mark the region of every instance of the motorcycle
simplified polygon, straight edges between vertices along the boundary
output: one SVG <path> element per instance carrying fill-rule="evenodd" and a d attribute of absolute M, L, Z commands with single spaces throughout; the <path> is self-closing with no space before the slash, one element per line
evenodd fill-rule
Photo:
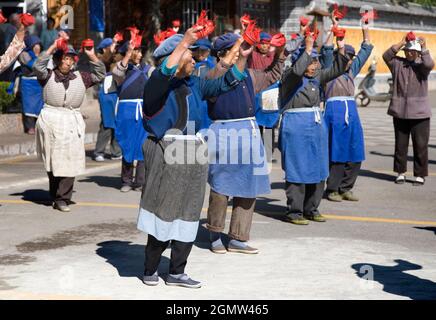
<path fill-rule="evenodd" d="M 388 101 L 391 99 L 393 92 L 393 79 L 389 78 L 387 81 L 389 85 L 389 90 L 387 93 L 383 92 L 377 92 L 374 87 L 376 81 L 375 76 L 377 64 L 374 58 L 371 64 L 368 69 L 368 72 L 364 78 L 360 83 L 358 87 L 358 92 L 355 97 L 359 105 L 363 107 L 367 107 L 371 101 L 376 101 L 383 102 Z"/>

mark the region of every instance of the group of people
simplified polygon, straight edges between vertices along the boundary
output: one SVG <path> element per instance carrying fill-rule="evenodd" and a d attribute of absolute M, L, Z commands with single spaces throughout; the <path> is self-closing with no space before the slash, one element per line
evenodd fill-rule
<path fill-rule="evenodd" d="M 218 36 L 210 43 L 208 24 L 198 23 L 181 34 L 174 30 L 157 35 L 157 48 L 153 53 L 154 65 L 144 63 L 139 30 L 131 27 L 111 38 L 104 39 L 97 47 L 97 54 L 90 44 L 81 47 L 88 67 L 76 69 L 77 53 L 67 42 L 68 36 L 63 34 L 44 52 L 22 51 L 20 60 L 42 88 L 43 106 L 36 124 L 38 153 L 43 159 L 49 179 L 54 208 L 64 212 L 69 211 L 75 176 L 84 172 L 85 162 L 84 138 L 85 126 L 80 109 L 87 88 L 98 84 L 102 118 L 94 159 L 102 159 L 107 144 L 111 141 L 111 157 L 122 158 L 121 191 L 140 190 L 141 196 L 137 228 L 148 234 L 143 282 L 148 285 L 159 284 L 158 268 L 162 252 L 171 245 L 171 257 L 166 284 L 198 289 L 202 284 L 185 274 L 185 267 L 197 234 L 207 183 L 211 186 L 206 226 L 210 233 L 210 250 L 218 255 L 233 252 L 255 255 L 259 250 L 249 245 L 251 224 L 257 196 L 271 193 L 267 154 L 265 150 L 267 130 L 279 132 L 278 142 L 285 179 L 287 203 L 286 217 L 289 222 L 299 225 L 326 221 L 318 209 L 324 194 L 331 201 L 359 201 L 352 191 L 365 156 L 363 131 L 354 97 L 355 79 L 373 50 L 367 23 L 362 20 L 362 42 L 358 52 L 345 42 L 345 30 L 339 27 L 339 20 L 332 14 L 332 26 L 321 48 L 316 47 L 317 32 L 313 24 L 301 23 L 299 32 L 287 41 L 283 34 L 270 35 L 251 25 L 242 24 L 242 35 L 227 33 Z M 409 33 L 401 42 L 388 49 L 383 56 L 393 75 L 394 91 L 388 114 L 393 115 L 396 139 L 394 169 L 398 174 L 396 184 L 405 181 L 408 139 L 412 135 L 414 149 L 416 185 L 422 185 L 427 174 L 430 109 L 427 92 L 427 78 L 434 65 L 424 39 Z M 0 66 L 4 66 L 16 59 L 24 47 L 24 29 L 20 28 L 11 46 L 1 59 Z M 232 198 L 233 204 L 227 245 L 223 240 L 228 202 Z M 401 48 L 405 53 L 405 59 L 396 55 Z M 47 67 L 52 59 L 54 68 Z"/>

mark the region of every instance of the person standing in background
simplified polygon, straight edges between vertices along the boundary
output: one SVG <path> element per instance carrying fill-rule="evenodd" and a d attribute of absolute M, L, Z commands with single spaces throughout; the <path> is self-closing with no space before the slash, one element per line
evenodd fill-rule
<path fill-rule="evenodd" d="M 398 43 L 390 47 L 383 55 L 383 59 L 388 66 L 392 74 L 393 80 L 393 95 L 389 107 L 388 112 L 393 118 L 395 136 L 394 172 L 398 173 L 395 183 L 400 184 L 404 184 L 406 180 L 407 164 L 407 157 L 410 134 L 412 137 L 414 160 L 414 172 L 415 180 L 412 185 L 418 186 L 423 185 L 428 174 L 428 146 L 430 131 L 430 127 L 431 107 L 428 96 L 428 77 L 435 64 L 426 45 L 426 40 L 422 37 L 418 38 L 412 31 Z M 405 54 L 405 59 L 396 55 L 402 48 Z"/>
<path fill-rule="evenodd" d="M 58 35 L 58 30 L 54 28 L 55 23 L 54 19 L 50 18 L 48 18 L 46 25 L 46 26 L 41 33 L 41 43 L 43 48 L 48 48 L 53 44 L 56 39 Z"/>

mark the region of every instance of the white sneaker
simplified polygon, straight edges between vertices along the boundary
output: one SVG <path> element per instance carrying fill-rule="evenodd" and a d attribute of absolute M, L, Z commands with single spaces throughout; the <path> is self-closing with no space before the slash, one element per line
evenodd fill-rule
<path fill-rule="evenodd" d="M 396 184 L 404 184 L 406 182 L 406 178 L 405 174 L 399 174 L 395 181 Z"/>
<path fill-rule="evenodd" d="M 94 159 L 95 161 L 100 162 L 104 162 L 105 160 L 104 156 L 102 155 L 97 155 Z"/>
<path fill-rule="evenodd" d="M 426 180 L 422 177 L 416 177 L 416 179 L 413 183 L 414 186 L 420 186 L 424 185 L 425 181 Z"/>

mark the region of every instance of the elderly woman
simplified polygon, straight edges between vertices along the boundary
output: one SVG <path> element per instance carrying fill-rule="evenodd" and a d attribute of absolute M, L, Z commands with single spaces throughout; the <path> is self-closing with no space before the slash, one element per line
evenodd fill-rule
<path fill-rule="evenodd" d="M 156 285 L 160 282 L 157 271 L 161 255 L 171 242 L 172 248 L 169 273 L 165 284 L 199 289 L 201 283 L 192 279 L 184 273 L 185 267 L 197 233 L 206 187 L 207 159 L 196 158 L 205 148 L 204 140 L 195 134 L 200 128 L 201 118 L 203 114 L 201 100 L 217 96 L 234 88 L 246 77 L 244 72 L 246 59 L 242 59 L 219 79 L 205 80 L 193 75 L 195 64 L 190 48 L 197 40 L 197 31 L 202 29 L 191 28 L 187 30 L 184 36 L 177 34 L 165 40 L 156 50 L 153 55 L 160 67 L 153 72 L 144 89 L 144 119 L 148 137 L 143 146 L 146 173 L 138 221 L 138 229 L 148 233 L 144 281 L 148 285 Z M 174 159 L 171 152 L 175 149 L 181 149 L 181 159 Z M 241 50 L 241 56 L 247 56 L 251 49 Z"/>
<path fill-rule="evenodd" d="M 67 51 L 57 49 L 56 41 L 47 51 L 41 54 L 33 66 L 33 70 L 43 88 L 44 106 L 36 123 L 37 137 L 37 153 L 42 159 L 49 177 L 50 193 L 54 200 L 53 207 L 63 212 L 69 212 L 75 176 L 82 174 L 85 168 L 85 150 L 84 146 L 85 126 L 80 107 L 85 97 L 86 89 L 102 81 L 105 76 L 105 66 L 96 56 L 93 49 L 85 51 L 90 60 L 91 72 L 74 71 L 74 66 L 77 54 L 73 48 L 69 47 Z M 52 56 L 56 67 L 52 70 L 47 67 Z"/>
<path fill-rule="evenodd" d="M 9 68 L 9 67 L 18 57 L 21 52 L 25 47 L 24 39 L 25 35 L 25 27 L 21 24 L 12 41 L 9 45 L 9 46 L 5 52 L 1 57 L 0 55 L 0 74 Z"/>
<path fill-rule="evenodd" d="M 428 77 L 435 64 L 426 46 L 426 42 L 424 38 L 416 39 L 412 32 L 408 38 L 404 37 L 400 43 L 394 45 L 383 54 L 383 58 L 392 73 L 393 78 L 394 90 L 388 111 L 388 114 L 392 116 L 395 130 L 395 141 L 394 172 L 399 173 L 394 183 L 401 184 L 405 183 L 406 179 L 405 174 L 407 170 L 407 156 L 410 134 L 412 137 L 413 148 L 414 156 L 414 174 L 415 178 L 414 185 L 418 186 L 424 184 L 425 178 L 428 174 L 428 147 L 430 128 L 431 107 L 428 97 Z M 405 58 L 396 56 L 402 47 L 405 54 Z"/>

